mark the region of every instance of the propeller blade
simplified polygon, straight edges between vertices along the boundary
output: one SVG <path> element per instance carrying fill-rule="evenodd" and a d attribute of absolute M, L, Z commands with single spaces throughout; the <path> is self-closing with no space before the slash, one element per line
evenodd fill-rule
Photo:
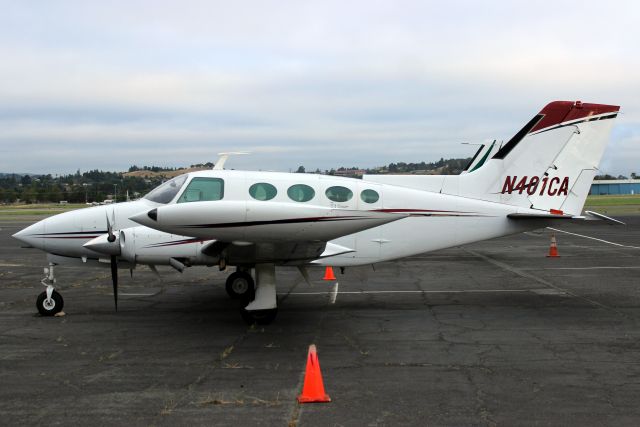
<path fill-rule="evenodd" d="M 111 221 L 109 220 L 108 213 L 105 212 L 106 221 L 107 225 L 107 230 L 108 236 L 107 240 L 111 243 L 112 243 L 116 240 L 116 236 L 113 232 L 113 225 Z M 115 217 L 113 214 L 113 218 L 115 221 Z"/>
<path fill-rule="evenodd" d="M 160 274 L 155 265 L 151 264 L 148 265 L 148 266 L 151 271 L 160 279 L 162 279 L 161 275 Z"/>
<path fill-rule="evenodd" d="M 112 255 L 110 259 L 111 272 L 112 278 L 114 298 L 115 308 L 116 313 L 117 311 L 118 295 L 118 284 L 117 261 L 117 256 L 113 255 Z"/>

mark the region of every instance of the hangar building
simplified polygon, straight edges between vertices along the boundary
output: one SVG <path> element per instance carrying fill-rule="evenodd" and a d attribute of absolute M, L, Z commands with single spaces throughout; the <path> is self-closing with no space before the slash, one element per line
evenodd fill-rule
<path fill-rule="evenodd" d="M 640 194 L 640 179 L 624 179 L 622 180 L 594 180 L 591 187 L 590 192 L 591 195 L 613 195 L 636 194 Z"/>

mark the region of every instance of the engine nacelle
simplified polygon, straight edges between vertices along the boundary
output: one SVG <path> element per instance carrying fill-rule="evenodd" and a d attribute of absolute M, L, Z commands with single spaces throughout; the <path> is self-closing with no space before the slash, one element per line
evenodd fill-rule
<path fill-rule="evenodd" d="M 118 239 L 120 246 L 120 257 L 128 262 L 138 264 L 171 265 L 171 258 L 176 259 L 187 265 L 214 265 L 218 263 L 218 257 L 209 256 L 202 253 L 202 247 L 211 241 L 165 233 L 146 227 L 141 226 L 121 230 Z"/>
<path fill-rule="evenodd" d="M 136 260 L 135 233 L 132 228 L 128 228 L 130 229 L 121 230 L 119 236 L 120 253 L 120 257 L 131 263 L 135 264 Z"/>

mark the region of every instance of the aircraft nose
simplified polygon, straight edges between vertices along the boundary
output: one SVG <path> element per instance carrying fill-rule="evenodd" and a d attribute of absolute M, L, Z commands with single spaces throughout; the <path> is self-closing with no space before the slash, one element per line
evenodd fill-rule
<path fill-rule="evenodd" d="M 45 240 L 44 237 L 46 220 L 42 220 L 25 228 L 22 230 L 12 235 L 12 237 L 18 240 L 28 246 L 35 247 L 35 248 L 44 249 L 44 244 Z"/>

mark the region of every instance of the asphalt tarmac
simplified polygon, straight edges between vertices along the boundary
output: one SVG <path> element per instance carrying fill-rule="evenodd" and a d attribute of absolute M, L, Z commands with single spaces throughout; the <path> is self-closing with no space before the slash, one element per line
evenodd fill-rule
<path fill-rule="evenodd" d="M 58 287 L 65 300 L 65 317 L 47 318 L 38 316 L 34 299 L 44 289 L 40 284 L 46 255 L 38 250 L 23 249 L 10 236 L 28 222 L 0 222 L 0 425 L 263 425 L 286 426 L 505 425 L 640 425 L 640 217 L 629 217 L 627 227 L 603 224 L 559 225 L 557 235 L 560 258 L 547 258 L 550 230 L 541 230 L 382 264 L 352 269 L 337 275 L 339 285 L 321 281 L 322 269 L 312 269 L 313 286 L 306 284 L 296 269 L 278 268 L 279 315 L 273 325 L 249 328 L 240 318 L 238 304 L 227 297 L 223 284 L 228 273 L 198 266 L 182 274 L 164 268 L 160 279 L 145 268 L 121 273 L 119 311 L 115 314 L 108 269 L 57 268 Z M 332 403 L 299 405 L 295 400 L 302 388 L 308 345 L 316 343 L 325 386 Z"/>

